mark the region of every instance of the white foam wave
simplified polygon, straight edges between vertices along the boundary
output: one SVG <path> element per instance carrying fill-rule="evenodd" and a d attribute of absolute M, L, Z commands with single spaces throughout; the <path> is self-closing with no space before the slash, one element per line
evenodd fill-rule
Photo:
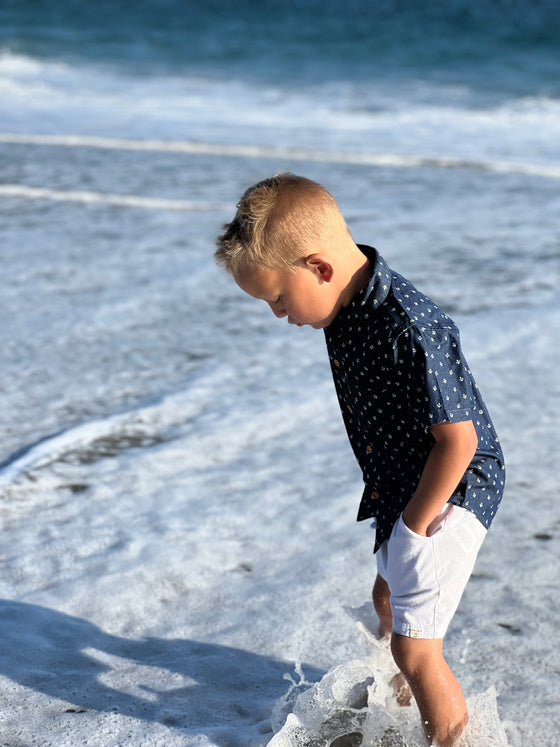
<path fill-rule="evenodd" d="M 448 169 L 471 169 L 502 173 L 514 173 L 560 179 L 560 166 L 500 160 L 473 160 L 449 157 L 404 155 L 392 153 L 383 153 L 331 150 L 285 146 L 250 145 L 150 139 L 137 139 L 71 135 L 24 134 L 0 132 L 0 142 L 5 143 L 68 147 L 88 147 L 104 149 L 203 155 L 222 157 L 277 158 L 311 162 L 340 163 L 378 167 L 414 168 L 425 167 Z M 196 204 L 164 200 L 169 209 L 201 209 L 187 206 Z M 126 198 L 119 196 L 109 196 L 121 205 Z M 94 193 L 74 193 L 81 196 Z M 216 209 L 212 203 L 209 209 Z"/>
<path fill-rule="evenodd" d="M 141 76 L 90 62 L 71 65 L 0 52 L 0 89 L 3 129 L 32 133 L 37 123 L 60 144 L 86 145 L 86 140 L 95 140 L 97 146 L 227 156 L 286 158 L 295 160 L 402 167 L 468 168 L 560 178 L 557 130 L 560 102 L 553 97 L 497 94 L 490 98 L 470 86 L 443 85 L 407 78 L 389 83 L 378 79 L 365 84 L 350 80 L 327 80 L 312 86 L 287 81 L 243 81 L 223 72 L 213 77 L 175 72 Z M 42 142 L 39 135 L 23 134 L 21 143 Z M 62 133 L 77 133 L 80 140 Z"/>
<path fill-rule="evenodd" d="M 36 75 L 44 69 L 45 63 L 27 55 L 14 53 L 7 51 L 3 51 L 0 55 L 0 74 L 20 77 L 26 77 L 32 75 Z M 53 62 L 49 64 L 53 67 Z"/>
<path fill-rule="evenodd" d="M 59 461 L 91 463 L 107 456 L 113 456 L 130 448 L 152 445 L 166 439 L 165 433 L 178 424 L 184 424 L 197 416 L 203 408 L 197 404 L 183 391 L 156 400 L 129 412 L 121 413 L 83 423 L 43 439 L 23 450 L 0 468 L 0 488 L 6 488 L 25 481 L 30 474 L 36 475 L 41 471 L 47 484 L 52 476 L 44 470 Z"/>
<path fill-rule="evenodd" d="M 45 188 L 40 188 L 17 184 L 0 185 L 0 197 L 13 197 L 36 200 L 44 200 L 85 203 L 90 204 L 104 204 L 125 207 L 137 207 L 145 209 L 195 212 L 200 211 L 210 211 L 231 210 L 231 205 L 227 203 L 178 200 L 146 197 L 135 195 L 122 195 L 79 190 L 56 190 Z"/>

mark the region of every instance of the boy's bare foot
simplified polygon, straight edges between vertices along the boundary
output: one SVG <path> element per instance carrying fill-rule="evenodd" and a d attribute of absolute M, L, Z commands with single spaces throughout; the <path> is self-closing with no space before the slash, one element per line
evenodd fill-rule
<path fill-rule="evenodd" d="M 412 698 L 412 692 L 407 682 L 402 673 L 399 672 L 394 675 L 390 682 L 393 688 L 395 697 L 398 704 L 403 707 L 410 706 Z"/>

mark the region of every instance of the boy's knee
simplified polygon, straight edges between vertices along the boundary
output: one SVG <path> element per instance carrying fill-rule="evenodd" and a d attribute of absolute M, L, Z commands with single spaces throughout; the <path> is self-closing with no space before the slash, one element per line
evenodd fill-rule
<path fill-rule="evenodd" d="M 409 682 L 414 680 L 423 676 L 427 668 L 437 666 L 442 655 L 441 650 L 441 641 L 429 639 L 415 639 L 393 633 L 391 641 L 391 649 L 395 662 L 405 677 Z"/>

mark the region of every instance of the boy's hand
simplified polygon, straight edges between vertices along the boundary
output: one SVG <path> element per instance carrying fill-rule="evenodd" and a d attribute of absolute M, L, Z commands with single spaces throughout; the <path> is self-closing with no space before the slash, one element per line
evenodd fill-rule
<path fill-rule="evenodd" d="M 453 493 L 475 454 L 478 442 L 478 438 L 472 420 L 454 423 L 447 422 L 436 424 L 430 429 L 435 441 L 427 460 L 417 489 L 403 512 L 403 519 L 407 527 L 419 535 L 426 536 L 430 534 L 430 525 L 439 514 Z"/>
<path fill-rule="evenodd" d="M 429 524 L 425 526 L 425 522 L 420 518 L 413 516 L 413 511 L 408 510 L 409 503 L 407 507 L 403 513 L 402 517 L 405 524 L 410 530 L 419 535 L 424 536 L 428 536 L 428 528 Z"/>

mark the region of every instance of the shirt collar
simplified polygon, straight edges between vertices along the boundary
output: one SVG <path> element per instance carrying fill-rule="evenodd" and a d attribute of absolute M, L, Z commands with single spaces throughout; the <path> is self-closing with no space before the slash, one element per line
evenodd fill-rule
<path fill-rule="evenodd" d="M 366 287 L 353 300 L 363 306 L 369 302 L 374 310 L 384 302 L 390 290 L 391 284 L 391 271 L 387 264 L 376 249 L 368 246 L 359 244 L 358 247 L 370 260 L 371 276 L 370 280 Z"/>

